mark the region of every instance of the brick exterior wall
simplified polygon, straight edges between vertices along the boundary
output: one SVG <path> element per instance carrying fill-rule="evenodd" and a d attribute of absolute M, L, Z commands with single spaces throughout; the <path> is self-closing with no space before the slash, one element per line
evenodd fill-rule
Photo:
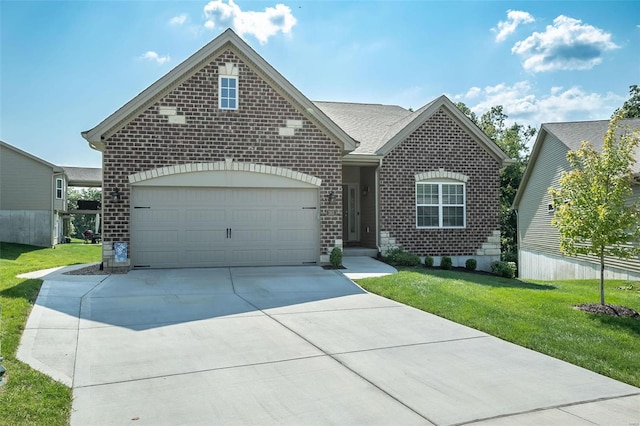
<path fill-rule="evenodd" d="M 419 255 L 444 256 L 467 256 L 474 257 L 495 231 L 499 229 L 499 163 L 449 116 L 442 108 L 414 132 L 385 156 L 379 175 L 380 191 L 380 232 L 389 232 L 389 237 L 406 250 Z M 442 169 L 449 172 L 461 173 L 469 177 L 466 186 L 466 229 L 417 229 L 416 221 L 415 174 Z"/>
<path fill-rule="evenodd" d="M 105 191 L 103 229 L 104 254 L 108 257 L 112 241 L 125 241 L 134 246 L 129 230 L 131 189 L 128 179 L 129 175 L 139 172 L 172 165 L 222 161 L 231 156 L 235 161 L 283 167 L 320 178 L 322 182 L 320 197 L 321 254 L 326 254 L 342 234 L 341 209 L 341 150 L 327 135 L 304 116 L 286 99 L 270 86 L 232 51 L 226 50 L 105 141 L 103 156 L 103 187 Z M 238 64 L 239 110 L 218 110 L 218 69 L 227 63 Z M 295 131 L 293 136 L 279 136 L 279 128 L 286 126 L 286 120 L 302 120 L 303 126 Z M 184 116 L 185 124 L 171 124 L 168 117 L 159 113 L 160 107 L 175 107 L 177 116 Z M 123 201 L 113 201 L 108 196 L 117 187 L 123 195 Z M 328 195 L 333 190 L 334 201 L 328 206 Z"/>

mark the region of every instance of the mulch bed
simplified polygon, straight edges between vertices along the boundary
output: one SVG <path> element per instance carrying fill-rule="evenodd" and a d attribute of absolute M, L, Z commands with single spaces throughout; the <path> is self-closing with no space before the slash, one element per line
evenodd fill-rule
<path fill-rule="evenodd" d="M 96 264 L 90 266 L 63 273 L 66 275 L 109 275 L 110 273 L 106 271 L 100 269 L 100 264 Z"/>
<path fill-rule="evenodd" d="M 613 316 L 618 317 L 629 317 L 633 318 L 640 319 L 640 314 L 633 309 L 624 306 L 608 304 L 602 305 L 598 303 L 587 303 L 575 306 L 574 305 L 574 309 L 590 313 Z"/>

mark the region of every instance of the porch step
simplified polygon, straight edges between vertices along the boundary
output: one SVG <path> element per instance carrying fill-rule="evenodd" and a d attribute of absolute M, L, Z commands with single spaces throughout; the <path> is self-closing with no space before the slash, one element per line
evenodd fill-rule
<path fill-rule="evenodd" d="M 378 254 L 378 250 L 374 248 L 350 247 L 345 247 L 343 251 L 343 256 L 348 257 L 362 256 L 366 256 L 375 258 Z"/>

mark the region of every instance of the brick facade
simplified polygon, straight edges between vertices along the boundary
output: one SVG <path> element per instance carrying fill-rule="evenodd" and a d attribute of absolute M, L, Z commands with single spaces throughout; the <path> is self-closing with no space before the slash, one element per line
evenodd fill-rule
<path fill-rule="evenodd" d="M 441 108 L 420 127 L 385 156 L 380 172 L 380 231 L 405 249 L 418 255 L 447 256 L 476 256 L 489 239 L 495 238 L 494 231 L 499 230 L 499 176 L 500 164 Z M 466 183 L 466 227 L 462 229 L 417 229 L 416 221 L 415 174 L 439 170 L 460 173 L 469 177 Z"/>
<path fill-rule="evenodd" d="M 103 177 L 104 199 L 103 237 L 106 258 L 112 242 L 121 241 L 130 242 L 129 222 L 130 218 L 130 193 L 129 176 L 136 173 L 167 166 L 192 163 L 215 163 L 231 157 L 234 161 L 282 167 L 321 178 L 320 201 L 321 255 L 326 253 L 342 235 L 341 206 L 341 164 L 342 150 L 321 130 L 296 109 L 288 100 L 268 84 L 229 48 L 176 87 L 106 140 L 103 155 Z M 228 63 L 238 64 L 239 110 L 218 110 L 218 68 Z M 291 136 L 282 136 L 278 130 L 286 126 L 287 120 L 301 120 L 303 128 L 296 128 Z M 123 196 L 121 201 L 110 200 L 109 194 L 117 187 Z M 166 115 L 167 108 L 175 110 L 175 115 L 185 117 L 179 120 Z M 329 205 L 329 192 L 335 195 Z"/>

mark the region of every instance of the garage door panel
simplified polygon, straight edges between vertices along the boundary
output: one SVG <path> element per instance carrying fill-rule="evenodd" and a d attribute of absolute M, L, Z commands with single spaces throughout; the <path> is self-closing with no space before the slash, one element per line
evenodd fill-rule
<path fill-rule="evenodd" d="M 159 251 L 148 250 L 144 251 L 141 251 L 136 254 L 135 261 L 135 265 L 149 267 L 159 267 L 174 268 L 180 266 L 179 257 L 179 253 L 174 250 L 167 250 Z M 163 266 L 156 266 L 161 265 Z"/>
<path fill-rule="evenodd" d="M 268 244 L 273 241 L 273 233 L 271 229 L 242 229 L 240 230 L 232 229 L 231 236 L 229 244 L 233 247 L 241 246 L 246 248 L 251 246 L 246 243 L 251 243 L 255 245 Z"/>
<path fill-rule="evenodd" d="M 225 223 L 227 220 L 227 210 L 220 208 L 216 209 L 189 209 L 185 211 L 184 219 L 185 223 L 197 223 L 212 224 Z"/>
<path fill-rule="evenodd" d="M 263 249 L 233 249 L 230 251 L 232 264 L 238 266 L 265 265 L 269 265 L 273 263 L 273 259 L 271 251 L 268 247 Z"/>
<path fill-rule="evenodd" d="M 198 230 L 189 230 L 185 231 L 184 236 L 185 243 L 209 243 L 213 244 L 217 243 L 219 244 L 224 242 L 227 238 L 226 230 L 208 230 L 200 229 Z"/>
<path fill-rule="evenodd" d="M 231 224 L 244 223 L 270 223 L 272 219 L 272 211 L 269 209 L 239 209 L 233 211 L 231 217 Z"/>
<path fill-rule="evenodd" d="M 260 188 L 200 188 L 148 187 L 134 187 L 132 195 L 132 206 L 143 206 L 139 209 L 132 209 L 132 236 L 130 246 L 133 266 L 170 267 L 242 266 L 259 265 L 294 265 L 317 261 L 319 248 L 318 192 L 314 189 Z"/>
<path fill-rule="evenodd" d="M 220 249 L 199 249 L 197 250 L 188 250 L 182 253 L 182 259 L 181 264 L 190 267 L 226 266 L 227 262 L 227 254 L 226 250 Z"/>
<path fill-rule="evenodd" d="M 303 229 L 279 229 L 277 232 L 277 241 L 284 243 L 284 242 L 291 243 L 301 242 L 306 245 L 309 241 L 314 241 L 315 233 L 313 230 Z"/>

